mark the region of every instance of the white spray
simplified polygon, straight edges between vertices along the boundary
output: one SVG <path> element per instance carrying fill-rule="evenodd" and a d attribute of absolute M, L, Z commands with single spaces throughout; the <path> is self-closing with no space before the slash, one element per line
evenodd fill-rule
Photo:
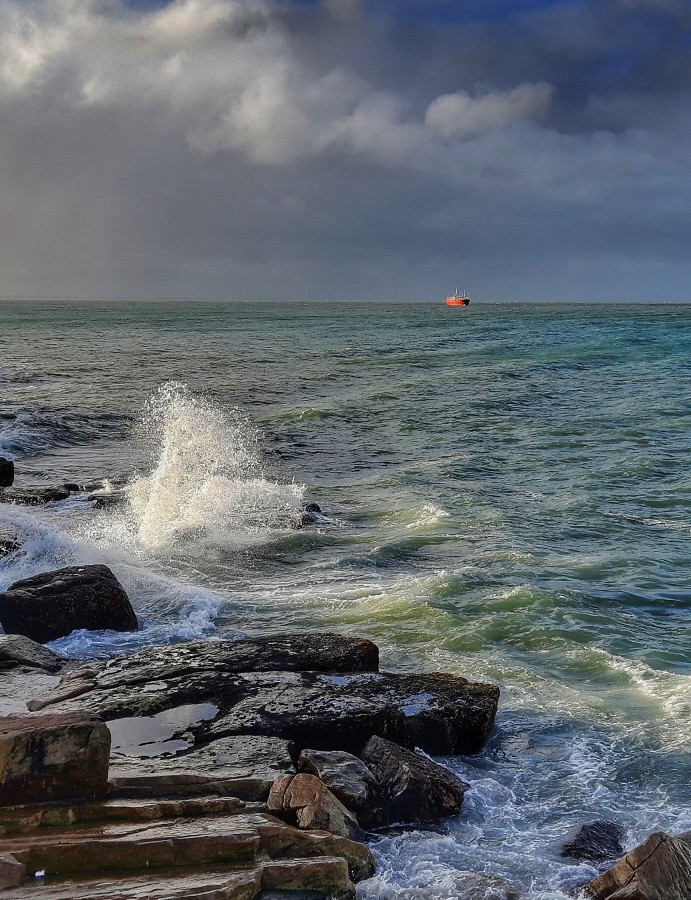
<path fill-rule="evenodd" d="M 162 386 L 149 403 L 144 422 L 145 433 L 156 442 L 158 455 L 151 474 L 136 478 L 127 489 L 139 541 L 147 549 L 158 550 L 168 547 L 183 536 L 200 535 L 238 543 L 252 543 L 274 527 L 287 527 L 292 519 L 300 519 L 304 485 L 279 484 L 266 479 L 263 473 L 255 430 L 237 414 L 227 412 L 192 395 L 184 385 L 171 382 Z"/>

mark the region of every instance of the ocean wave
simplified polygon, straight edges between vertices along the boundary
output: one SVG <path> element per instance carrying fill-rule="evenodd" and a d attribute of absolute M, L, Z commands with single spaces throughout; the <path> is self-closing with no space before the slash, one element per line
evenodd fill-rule
<path fill-rule="evenodd" d="M 5 412 L 0 418 L 0 454 L 15 461 L 25 457 L 35 456 L 55 448 L 75 446 L 100 440 L 105 436 L 124 436 L 130 428 L 132 420 L 130 416 L 112 413 L 96 412 L 64 412 L 20 409 L 14 412 Z"/>

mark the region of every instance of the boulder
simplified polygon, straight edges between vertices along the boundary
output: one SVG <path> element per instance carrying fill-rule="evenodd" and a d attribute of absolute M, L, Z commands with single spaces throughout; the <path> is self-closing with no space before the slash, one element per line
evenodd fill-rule
<path fill-rule="evenodd" d="M 359 755 L 376 779 L 382 790 L 385 814 L 390 822 L 411 823 L 421 823 L 457 814 L 461 809 L 464 793 L 468 786 L 447 769 L 424 756 L 377 736 L 373 736 Z"/>
<path fill-rule="evenodd" d="M 561 855 L 570 858 L 596 861 L 600 861 L 617 858 L 623 854 L 624 850 L 621 842 L 625 834 L 625 829 L 615 823 L 603 820 L 598 820 L 579 827 L 575 827 L 567 837 L 561 849 Z"/>
<path fill-rule="evenodd" d="M 41 716 L 8 716 L 0 720 L 0 804 L 37 802 L 61 798 L 91 798 L 104 795 L 108 789 L 108 771 L 110 744 L 110 732 L 105 724 L 86 714 L 57 714 Z"/>
<path fill-rule="evenodd" d="M 673 838 L 661 831 L 652 835 L 613 866 L 586 886 L 586 893 L 597 900 L 689 900 L 691 896 L 691 832 Z"/>
<path fill-rule="evenodd" d="M 67 635 L 75 629 L 133 631 L 138 627 L 137 619 L 126 593 L 109 568 L 103 565 L 67 567 L 16 582 L 0 595 L 0 623 L 7 634 L 22 634 L 38 642 L 45 643 Z"/>
<path fill-rule="evenodd" d="M 62 486 L 52 487 L 47 487 L 36 486 L 19 488 L 12 487 L 0 489 L 0 503 L 10 503 L 29 506 L 40 506 L 52 502 L 62 501 L 68 498 L 70 492 Z"/>
<path fill-rule="evenodd" d="M 0 488 L 8 488 L 12 486 L 14 479 L 14 463 L 10 460 L 4 457 L 0 456 Z"/>
<path fill-rule="evenodd" d="M 0 635 L 0 671 L 18 667 L 36 668 L 51 672 L 59 671 L 65 661 L 47 648 L 24 636 L 13 635 Z"/>
<path fill-rule="evenodd" d="M 355 819 L 319 778 L 304 772 L 297 775 L 286 775 L 276 780 L 272 786 L 267 803 L 268 809 L 279 814 L 290 814 L 295 817 L 299 828 L 322 830 L 353 840 L 361 840 L 364 836 Z"/>
<path fill-rule="evenodd" d="M 306 748 L 300 755 L 298 762 L 298 770 L 317 776 L 347 809 L 353 813 L 361 825 L 366 828 L 374 828 L 384 823 L 380 788 L 374 776 L 363 762 L 354 755 L 341 751 L 321 751 Z"/>

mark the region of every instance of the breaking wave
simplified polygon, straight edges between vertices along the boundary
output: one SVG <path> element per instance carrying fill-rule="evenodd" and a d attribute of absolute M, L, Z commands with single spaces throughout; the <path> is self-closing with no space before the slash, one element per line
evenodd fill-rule
<path fill-rule="evenodd" d="M 148 550 L 159 550 L 170 546 L 182 536 L 219 538 L 226 542 L 230 536 L 238 543 L 250 543 L 273 528 L 287 527 L 301 516 L 304 486 L 293 483 L 281 484 L 268 479 L 264 474 L 255 430 L 238 412 L 230 412 L 192 395 L 183 384 L 171 382 L 162 386 L 148 403 L 143 423 L 143 434 L 150 445 L 153 459 L 151 473 L 134 478 L 126 490 L 139 542 Z"/>

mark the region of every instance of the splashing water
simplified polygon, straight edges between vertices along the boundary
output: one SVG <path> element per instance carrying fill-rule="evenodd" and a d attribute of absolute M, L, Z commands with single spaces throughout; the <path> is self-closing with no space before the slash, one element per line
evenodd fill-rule
<path fill-rule="evenodd" d="M 264 478 L 255 430 L 237 414 L 229 413 L 192 395 L 184 385 L 172 381 L 162 386 L 149 403 L 144 420 L 144 431 L 155 444 L 157 457 L 151 474 L 135 478 L 126 489 L 139 541 L 148 550 L 163 550 L 183 535 L 200 535 L 231 539 L 238 543 L 251 542 L 274 527 L 287 527 L 292 520 L 300 518 L 305 486 L 293 484 L 278 484 Z"/>

